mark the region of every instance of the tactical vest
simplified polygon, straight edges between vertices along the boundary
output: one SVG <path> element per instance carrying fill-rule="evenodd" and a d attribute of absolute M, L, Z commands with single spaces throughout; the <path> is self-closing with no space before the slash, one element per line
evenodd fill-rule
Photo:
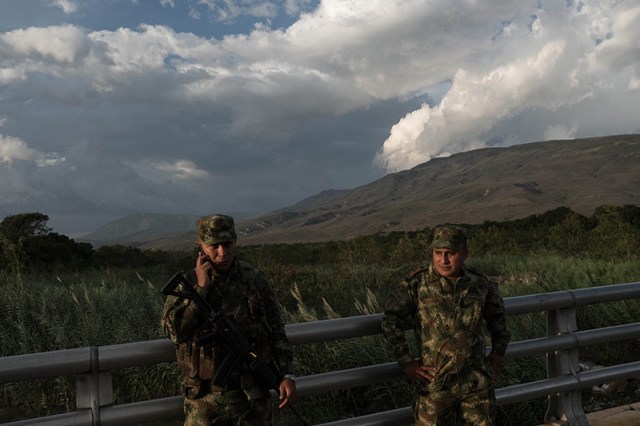
<path fill-rule="evenodd" d="M 271 330 L 266 319 L 264 307 L 264 288 L 265 280 L 256 279 L 260 272 L 246 262 L 236 261 L 237 273 L 230 271 L 230 278 L 224 285 L 224 294 L 220 294 L 218 288 L 211 287 L 207 299 L 216 310 L 234 319 L 256 351 L 266 361 L 271 362 L 271 352 L 269 343 Z M 178 343 L 176 353 L 178 367 L 181 373 L 181 380 L 184 396 L 188 398 L 196 398 L 209 392 L 218 367 L 226 355 L 226 344 L 215 340 L 203 346 L 197 344 L 196 339 L 212 332 L 212 326 L 207 320 L 198 328 L 192 341 Z M 229 390 L 242 390 L 251 399 L 263 397 L 266 390 L 259 389 L 251 375 L 242 363 L 238 363 L 224 389 Z M 213 287 L 219 283 L 212 283 Z"/>

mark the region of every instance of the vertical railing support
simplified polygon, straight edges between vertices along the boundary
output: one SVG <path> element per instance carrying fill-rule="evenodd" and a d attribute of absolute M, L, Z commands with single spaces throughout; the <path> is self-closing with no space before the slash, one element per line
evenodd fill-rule
<path fill-rule="evenodd" d="M 92 413 L 92 426 L 100 426 L 100 408 L 106 406 L 113 405 L 112 377 L 110 371 L 101 372 L 99 366 L 99 352 L 98 347 L 90 347 L 90 372 L 76 376 L 76 407 L 78 410 L 83 409 L 90 409 Z"/>
<path fill-rule="evenodd" d="M 588 422 L 582 406 L 581 388 L 575 390 L 549 395 L 547 411 L 545 415 L 545 424 L 576 426 L 588 426 Z M 576 340 L 574 346 L 567 350 L 560 350 L 547 353 L 547 377 L 551 378 L 570 375 L 579 380 L 579 349 Z M 575 303 L 570 308 L 555 310 L 547 312 L 547 333 L 548 337 L 566 334 L 573 335 L 577 328 Z"/>

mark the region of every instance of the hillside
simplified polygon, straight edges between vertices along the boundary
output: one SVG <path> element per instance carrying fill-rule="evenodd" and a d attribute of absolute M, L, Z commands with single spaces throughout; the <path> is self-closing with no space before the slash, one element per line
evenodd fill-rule
<path fill-rule="evenodd" d="M 81 242 L 88 242 L 97 247 L 104 245 L 120 244 L 148 248 L 171 250 L 189 248 L 193 246 L 194 238 L 194 231 L 196 220 L 201 216 L 197 215 L 180 215 L 149 213 L 140 213 L 126 216 L 109 223 L 89 234 L 75 240 Z M 246 220 L 254 216 L 244 212 L 230 212 L 229 214 L 238 220 Z"/>
<path fill-rule="evenodd" d="M 390 174 L 376 181 L 349 191 L 341 191 L 308 209 L 285 209 L 239 226 L 239 233 L 244 244 L 333 240 L 381 232 L 415 230 L 445 222 L 460 223 L 480 223 L 486 220 L 502 221 L 520 218 L 564 206 L 582 214 L 589 215 L 600 205 L 640 204 L 640 135 L 625 135 L 587 139 L 538 142 L 502 148 L 490 148 L 471 151 L 429 161 L 406 171 Z"/>
<path fill-rule="evenodd" d="M 89 242 L 95 245 L 117 244 L 136 245 L 154 240 L 160 236 L 170 234 L 183 233 L 193 229 L 197 216 L 191 215 L 176 215 L 143 213 L 127 216 L 112 222 L 100 228 L 94 232 L 77 239 L 79 241 Z"/>
<path fill-rule="evenodd" d="M 237 226 L 241 244 L 285 243 L 336 240 L 382 232 L 416 230 L 442 223 L 481 223 L 487 220 L 502 221 L 521 218 L 560 207 L 568 207 L 581 214 L 591 215 L 596 207 L 605 204 L 621 205 L 630 204 L 640 205 L 640 135 L 622 135 L 585 139 L 538 142 L 502 148 L 487 148 L 456 154 L 446 158 L 437 158 L 406 171 L 390 174 L 369 184 L 349 190 L 325 191 L 291 206 L 258 218 L 238 221 Z M 192 221 L 188 227 L 161 235 L 156 232 L 154 237 L 139 245 L 143 247 L 182 248 L 189 247 L 195 237 Z"/>

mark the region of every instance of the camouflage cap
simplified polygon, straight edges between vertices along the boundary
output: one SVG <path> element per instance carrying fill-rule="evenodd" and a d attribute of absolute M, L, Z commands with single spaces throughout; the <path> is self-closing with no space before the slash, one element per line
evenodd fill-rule
<path fill-rule="evenodd" d="M 446 225 L 436 227 L 434 231 L 434 239 L 432 244 L 432 248 L 446 248 L 456 250 L 467 245 L 467 233 L 466 229 L 459 226 Z"/>
<path fill-rule="evenodd" d="M 198 236 L 205 245 L 211 245 L 236 240 L 237 236 L 234 226 L 234 221 L 232 217 L 218 214 L 213 214 L 211 215 L 200 218 L 197 223 L 197 230 Z"/>

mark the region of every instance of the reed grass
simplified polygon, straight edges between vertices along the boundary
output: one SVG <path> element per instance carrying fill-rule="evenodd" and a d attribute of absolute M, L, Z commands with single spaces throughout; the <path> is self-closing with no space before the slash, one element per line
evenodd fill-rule
<path fill-rule="evenodd" d="M 0 304 L 0 355 L 4 356 L 90 346 L 107 345 L 164 338 L 159 322 L 163 300 L 160 289 L 172 271 L 156 270 L 105 269 L 89 272 L 54 275 L 23 275 L 19 281 L 8 275 L 0 275 L 0 285 L 4 296 Z M 267 274 L 284 308 L 287 322 L 298 322 L 381 312 L 385 297 L 398 285 L 405 274 L 416 267 L 416 263 L 386 266 L 378 264 L 294 265 L 270 261 L 263 264 L 256 262 Z M 631 259 L 604 260 L 581 258 L 567 258 L 556 255 L 534 255 L 514 257 L 489 256 L 470 260 L 469 264 L 495 278 L 504 297 L 640 281 L 640 261 Z M 298 409 L 314 424 L 410 405 L 412 398 L 411 389 L 404 379 L 390 382 L 302 398 L 297 401 Z M 5 384 L 0 389 L 0 423 L 72 411 L 75 407 L 75 385 L 71 377 Z M 295 347 L 295 367 L 300 376 L 392 361 L 379 335 L 361 338 Z M 175 364 L 169 363 L 114 372 L 114 399 L 116 404 L 178 395 L 178 378 Z M 632 300 L 587 307 L 578 311 L 578 326 L 580 330 L 639 321 L 640 301 Z M 542 379 L 546 373 L 543 356 L 506 361 L 500 386 Z M 499 407 L 499 424 L 524 426 L 540 424 L 547 401 L 539 400 Z M 586 349 L 580 353 L 603 365 L 637 360 L 638 342 L 632 341 Z M 546 322 L 544 312 L 507 318 L 513 341 L 545 336 Z M 277 425 L 298 425 L 296 417 L 287 410 L 277 414 Z M 586 401 L 592 407 L 599 407 L 598 395 L 588 394 Z"/>

